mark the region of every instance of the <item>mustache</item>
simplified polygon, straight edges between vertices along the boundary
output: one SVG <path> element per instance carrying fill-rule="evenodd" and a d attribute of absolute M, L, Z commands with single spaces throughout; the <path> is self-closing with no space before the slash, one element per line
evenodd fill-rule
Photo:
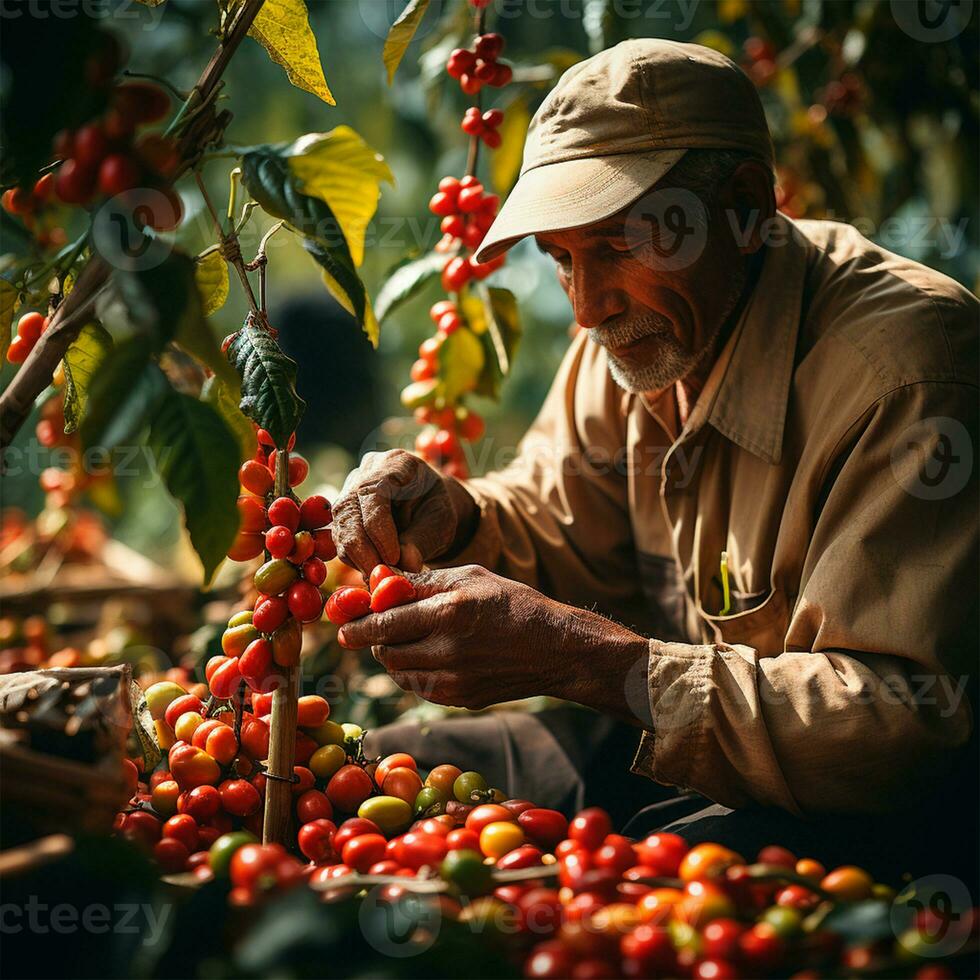
<path fill-rule="evenodd" d="M 601 346 L 616 348 L 622 347 L 647 336 L 672 336 L 672 320 L 660 314 L 650 314 L 645 317 L 623 323 L 587 329 L 591 340 Z"/>

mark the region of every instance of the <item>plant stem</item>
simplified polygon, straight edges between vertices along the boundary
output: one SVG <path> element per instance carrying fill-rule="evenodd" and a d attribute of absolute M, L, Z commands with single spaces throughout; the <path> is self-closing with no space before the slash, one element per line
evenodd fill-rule
<path fill-rule="evenodd" d="M 202 177 L 199 171 L 195 171 L 195 178 L 203 198 L 214 223 L 216 231 L 220 241 L 222 255 L 236 270 L 240 279 L 251 309 L 257 316 L 260 312 L 246 269 L 239 247 L 237 233 L 234 229 L 227 233 L 223 229 L 222 223 L 209 197 Z"/>
<path fill-rule="evenodd" d="M 283 667 L 283 683 L 273 691 L 270 730 L 270 748 L 267 768 L 277 776 L 292 777 L 294 764 L 297 715 L 297 684 L 299 673 L 297 666 Z M 289 836 L 292 807 L 292 783 L 279 779 L 268 779 L 266 789 L 263 829 L 263 843 L 286 843 Z M 276 454 L 275 493 L 277 497 L 289 495 L 288 466 L 289 451 L 280 447 Z"/>

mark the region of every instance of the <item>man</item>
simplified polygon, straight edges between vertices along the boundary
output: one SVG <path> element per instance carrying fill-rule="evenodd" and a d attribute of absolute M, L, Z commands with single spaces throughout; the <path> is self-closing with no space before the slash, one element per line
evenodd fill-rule
<path fill-rule="evenodd" d="M 695 45 L 643 38 L 623 43 L 567 70 L 530 126 L 520 178 L 477 253 L 485 261 L 529 234 L 552 257 L 580 327 L 538 418 L 507 469 L 461 484 L 402 451 L 365 455 L 335 507 L 335 536 L 341 556 L 366 574 L 380 560 L 414 572 L 424 563 L 450 566 L 416 577 L 420 602 L 343 626 L 343 645 L 371 648 L 398 685 L 435 702 L 475 708 L 532 695 L 559 697 L 636 726 L 634 774 L 700 794 L 688 810 L 716 801 L 710 834 L 746 846 L 811 827 L 796 818 L 841 818 L 878 835 L 877 815 L 908 807 L 944 785 L 972 734 L 967 684 L 976 642 L 976 510 L 977 302 L 950 279 L 875 246 L 845 224 L 789 220 L 775 212 L 772 144 L 753 84 L 727 57 Z M 574 725 L 509 713 L 488 745 L 486 723 L 444 722 L 435 740 L 398 726 L 376 744 L 419 752 L 426 763 L 453 761 L 467 751 L 537 800 L 551 802 L 595 762 L 595 742 L 615 730 L 597 719 L 593 741 Z M 647 802 L 666 795 L 647 780 Z"/>

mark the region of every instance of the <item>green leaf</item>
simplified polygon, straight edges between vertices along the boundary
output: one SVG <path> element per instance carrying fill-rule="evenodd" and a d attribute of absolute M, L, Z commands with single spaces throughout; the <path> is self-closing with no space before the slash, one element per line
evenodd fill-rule
<path fill-rule="evenodd" d="M 422 257 L 405 259 L 391 270 L 387 279 L 376 297 L 374 307 L 377 318 L 382 322 L 392 312 L 418 293 L 429 281 L 439 275 L 447 260 L 446 256 L 435 252 L 431 252 Z"/>
<path fill-rule="evenodd" d="M 12 338 L 11 331 L 13 316 L 16 307 L 18 296 L 17 289 L 7 280 L 0 278 L 0 363 L 4 360 Z"/>
<path fill-rule="evenodd" d="M 14 219 L 6 210 L 0 208 L 0 253 L 22 256 L 31 251 L 33 240 L 31 235 L 19 220 Z"/>
<path fill-rule="evenodd" d="M 228 357 L 241 377 L 242 398 L 240 407 L 244 415 L 269 432 L 278 447 L 285 447 L 289 437 L 296 428 L 306 405 L 295 390 L 296 363 L 284 354 L 264 327 L 258 324 L 250 313 L 228 350 Z"/>
<path fill-rule="evenodd" d="M 236 394 L 232 394 L 227 385 L 215 376 L 210 376 L 202 387 L 201 398 L 215 409 L 236 437 L 239 445 L 239 459 L 248 459 L 255 455 L 257 441 L 255 428 L 242 412 L 238 403 L 238 386 L 234 387 Z"/>
<path fill-rule="evenodd" d="M 203 316 L 209 317 L 219 310 L 227 301 L 230 284 L 227 264 L 220 252 L 216 250 L 195 261 L 195 279 L 201 300 Z"/>
<path fill-rule="evenodd" d="M 366 230 L 376 210 L 382 181 L 394 184 L 394 176 L 381 155 L 366 143 L 356 131 L 347 126 L 339 126 L 326 133 L 312 133 L 301 137 L 282 151 L 302 193 L 322 200 L 329 207 L 342 229 L 356 267 L 362 265 Z"/>
<path fill-rule="evenodd" d="M 468 292 L 463 299 L 463 311 L 471 325 L 477 332 L 487 352 L 484 368 L 476 388 L 476 392 L 498 400 L 503 379 L 508 375 L 522 332 L 515 298 L 509 290 L 478 283 L 477 293 Z"/>
<path fill-rule="evenodd" d="M 173 252 L 162 262 L 150 268 L 137 270 L 117 268 L 112 271 L 112 280 L 133 326 L 152 338 L 153 349 L 158 352 L 181 332 L 195 327 L 201 318 L 201 307 L 194 276 L 193 262 L 188 256 Z"/>
<path fill-rule="evenodd" d="M 502 195 L 508 194 L 517 179 L 522 165 L 525 140 L 531 117 L 527 94 L 520 94 L 504 111 L 504 118 L 498 130 L 501 140 L 500 145 L 492 155 L 490 162 L 491 179 L 495 190 Z"/>
<path fill-rule="evenodd" d="M 112 348 L 112 338 L 100 322 L 94 321 L 85 325 L 67 351 L 63 360 L 65 379 L 64 414 L 66 435 L 75 432 L 85 412 L 90 386 L 96 371 Z"/>
<path fill-rule="evenodd" d="M 205 583 L 209 584 L 216 569 L 223 559 L 238 530 L 239 520 L 235 504 L 238 494 L 239 446 L 233 434 L 213 407 L 193 397 L 168 389 L 151 420 L 147 443 L 153 454 L 157 469 L 165 481 L 172 496 L 183 504 L 185 523 L 193 546 L 204 566 Z"/>
<path fill-rule="evenodd" d="M 205 316 L 198 282 L 195 277 L 193 282 L 189 283 L 186 291 L 187 303 L 183 314 L 180 318 L 177 331 L 174 340 L 184 349 L 209 368 L 230 387 L 237 398 L 239 378 L 220 349 L 220 344 Z M 192 277 L 196 276 L 197 266 L 184 256 L 179 256 Z M 227 278 L 227 267 L 224 274 Z M 225 266 L 224 259 L 220 263 Z"/>
<path fill-rule="evenodd" d="M 263 45 L 273 61 L 283 67 L 291 84 L 315 95 L 331 106 L 336 104 L 325 80 L 315 36 L 309 24 L 308 11 L 304 0 L 265 0 L 249 30 L 249 35 Z"/>
<path fill-rule="evenodd" d="M 154 723 L 142 690 L 136 680 L 131 680 L 129 695 L 133 727 L 144 763 L 144 772 L 152 772 L 161 759 L 162 755 L 154 735 Z"/>
<path fill-rule="evenodd" d="M 890 903 L 877 900 L 838 903 L 823 919 L 820 928 L 827 929 L 841 937 L 847 942 L 873 942 L 894 937 L 891 916 L 892 907 Z"/>
<path fill-rule="evenodd" d="M 302 193 L 284 152 L 289 147 L 259 146 L 248 149 L 242 156 L 243 182 L 251 195 L 268 214 L 285 220 L 303 239 L 303 246 L 322 268 L 324 283 L 340 304 L 352 314 L 376 346 L 377 342 L 377 324 L 363 284 L 359 277 L 342 228 L 326 201 Z"/>
<path fill-rule="evenodd" d="M 387 71 L 388 85 L 392 84 L 396 71 L 424 16 L 429 4 L 429 0 L 410 0 L 391 28 L 385 41 L 382 57 Z"/>
<path fill-rule="evenodd" d="M 147 337 L 137 336 L 116 344 L 101 361 L 90 385 L 85 414 L 79 426 L 83 444 L 88 448 L 98 447 L 108 450 L 135 439 L 150 421 L 161 400 L 171 389 L 166 377 L 152 359 L 152 345 Z"/>

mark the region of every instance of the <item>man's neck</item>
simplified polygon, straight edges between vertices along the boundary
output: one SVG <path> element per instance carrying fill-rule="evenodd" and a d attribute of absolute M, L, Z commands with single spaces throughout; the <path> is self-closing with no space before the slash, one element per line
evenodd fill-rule
<path fill-rule="evenodd" d="M 681 428 L 685 426 L 706 383 L 712 369 L 720 353 L 726 345 L 742 315 L 755 287 L 764 258 L 764 248 L 749 257 L 746 283 L 737 302 L 726 318 L 704 356 L 692 372 L 675 383 L 675 394 L 677 406 L 678 421 Z"/>

